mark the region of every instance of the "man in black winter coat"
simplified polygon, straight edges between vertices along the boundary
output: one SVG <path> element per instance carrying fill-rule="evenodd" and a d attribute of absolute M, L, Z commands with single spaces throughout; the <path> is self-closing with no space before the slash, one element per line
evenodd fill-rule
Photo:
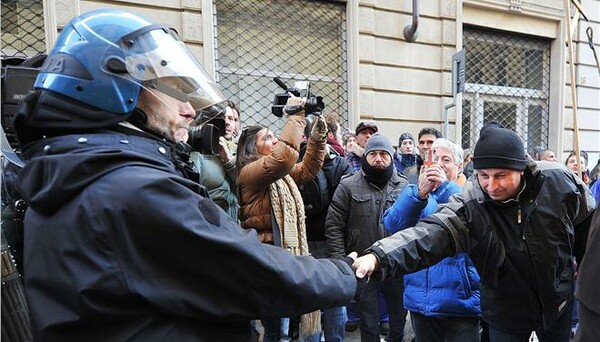
<path fill-rule="evenodd" d="M 490 341 L 526 341 L 533 330 L 541 341 L 569 341 L 574 294 L 574 258 L 582 258 L 595 203 L 588 188 L 576 175 L 557 163 L 537 162 L 527 158 L 522 141 L 516 132 L 489 123 L 482 130 L 474 151 L 475 181 L 466 183 L 464 193 L 448 204 L 439 206 L 437 212 L 425 218 L 415 227 L 404 230 L 377 242 L 368 249 L 370 253 L 356 260 L 357 277 L 364 277 L 378 269 L 377 275 L 387 278 L 413 272 L 436 263 L 443 258 L 465 252 L 469 254 L 481 277 L 481 306 L 483 318 L 489 324 Z"/>

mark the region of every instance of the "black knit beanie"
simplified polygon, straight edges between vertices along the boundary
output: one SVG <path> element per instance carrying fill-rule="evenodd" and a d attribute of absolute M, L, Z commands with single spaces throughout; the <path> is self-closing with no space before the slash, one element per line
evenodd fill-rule
<path fill-rule="evenodd" d="M 398 146 L 401 146 L 403 141 L 409 139 L 413 141 L 413 145 L 414 143 L 414 139 L 410 132 L 405 132 L 400 135 L 398 143 Z"/>
<path fill-rule="evenodd" d="M 486 169 L 493 168 L 519 170 L 525 170 L 527 166 L 527 160 L 523 143 L 517 133 L 509 129 L 504 128 L 496 122 L 492 122 L 485 125 L 481 130 L 479 139 L 475 146 L 473 156 L 473 165 L 474 169 Z"/>

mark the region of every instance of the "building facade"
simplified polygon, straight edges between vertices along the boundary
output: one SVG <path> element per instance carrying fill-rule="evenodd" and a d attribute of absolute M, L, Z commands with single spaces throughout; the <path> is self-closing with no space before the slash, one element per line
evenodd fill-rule
<path fill-rule="evenodd" d="M 240 104 L 243 124 L 263 123 L 277 129 L 282 120 L 272 115 L 270 109 L 274 94 L 284 92 L 271 80 L 279 76 L 291 86 L 295 80 L 310 80 L 313 94 L 324 97 L 325 111 L 334 111 L 341 115 L 343 125 L 352 129 L 360 120 L 373 120 L 393 142 L 403 132 L 417 133 L 423 126 L 435 127 L 465 148 L 474 146 L 483 122 L 495 120 L 515 130 L 522 136 L 529 151 L 538 146 L 555 150 L 562 162 L 574 147 L 576 130 L 580 149 L 590 154 L 589 169 L 594 166 L 600 155 L 600 72 L 585 31 L 590 27 L 596 33 L 591 44 L 600 55 L 600 0 L 581 0 L 585 18 L 572 5 L 573 43 L 577 104 L 577 121 L 573 117 L 573 105 L 571 96 L 566 14 L 563 0 L 357 0 L 341 1 L 278 0 L 117 0 L 112 1 L 56 0 L 2 0 L 2 56 L 32 56 L 51 47 L 60 29 L 79 13 L 100 8 L 121 8 L 173 26 L 217 81 L 227 96 Z M 456 79 L 465 79 L 456 94 Z"/>

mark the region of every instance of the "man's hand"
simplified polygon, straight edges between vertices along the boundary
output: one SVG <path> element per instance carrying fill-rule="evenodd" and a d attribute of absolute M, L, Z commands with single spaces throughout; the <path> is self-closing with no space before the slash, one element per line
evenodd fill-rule
<path fill-rule="evenodd" d="M 422 166 L 420 172 L 418 180 L 418 186 L 419 198 L 426 199 L 431 191 L 435 190 L 439 185 L 447 179 L 445 172 L 442 167 L 438 164 L 433 164 L 429 166 Z"/>
<path fill-rule="evenodd" d="M 327 134 L 328 130 L 326 122 L 323 116 L 319 116 L 315 121 L 310 134 L 313 139 L 318 141 L 322 141 L 326 139 Z"/>
<path fill-rule="evenodd" d="M 356 258 L 352 266 L 352 267 L 356 268 L 356 276 L 359 280 L 365 277 L 365 276 L 370 277 L 373 272 L 379 267 L 379 262 L 374 254 L 370 253 L 361 257 Z"/>

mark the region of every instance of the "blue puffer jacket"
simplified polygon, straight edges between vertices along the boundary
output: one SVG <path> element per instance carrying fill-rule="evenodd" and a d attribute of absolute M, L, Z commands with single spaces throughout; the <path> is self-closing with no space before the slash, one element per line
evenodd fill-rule
<path fill-rule="evenodd" d="M 462 253 L 454 257 L 447 257 L 435 265 L 405 276 L 404 308 L 429 317 L 466 317 L 481 316 L 480 299 L 479 276 L 472 262 L 466 253 Z M 454 182 L 446 181 L 431 193 L 427 201 L 420 199 L 418 195 L 418 186 L 414 184 L 409 185 L 398 197 L 393 206 L 386 211 L 383 218 L 385 228 L 392 233 L 415 225 L 418 220 L 435 212 L 438 203 L 446 203 L 451 195 L 461 192 L 461 187 Z"/>

